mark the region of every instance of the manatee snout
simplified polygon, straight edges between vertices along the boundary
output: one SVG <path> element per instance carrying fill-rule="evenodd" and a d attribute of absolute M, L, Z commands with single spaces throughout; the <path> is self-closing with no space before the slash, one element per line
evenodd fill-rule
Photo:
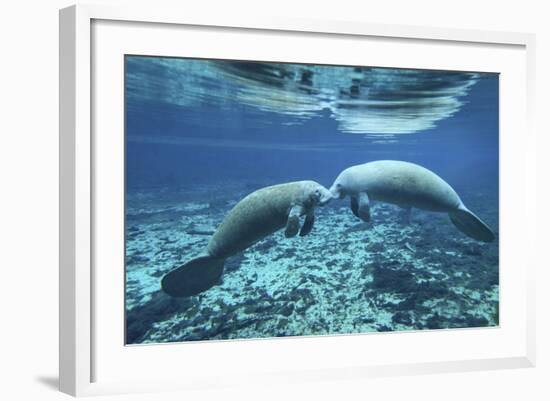
<path fill-rule="evenodd" d="M 332 200 L 334 199 L 334 197 L 332 193 L 327 189 L 326 188 L 321 186 L 317 191 L 318 191 L 318 204 L 319 206 L 323 206 L 327 204 Z"/>
<path fill-rule="evenodd" d="M 314 181 L 308 181 L 303 184 L 304 186 L 304 194 L 307 199 L 306 203 L 307 207 L 323 206 L 330 202 L 334 198 L 331 192 L 326 188 L 322 185 Z"/>
<path fill-rule="evenodd" d="M 342 189 L 342 185 L 340 183 L 336 182 L 331 186 L 331 188 L 329 190 L 330 196 L 331 194 L 332 199 L 342 199 L 345 197 L 345 193 Z"/>

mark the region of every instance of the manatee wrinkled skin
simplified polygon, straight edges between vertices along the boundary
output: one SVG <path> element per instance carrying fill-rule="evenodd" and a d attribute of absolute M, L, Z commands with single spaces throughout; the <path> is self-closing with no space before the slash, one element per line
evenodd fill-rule
<path fill-rule="evenodd" d="M 225 259 L 248 248 L 255 243 L 269 235 L 285 227 L 285 236 L 290 237 L 297 235 L 299 230 L 301 236 L 306 235 L 312 230 L 314 219 L 314 207 L 323 206 L 333 198 L 330 192 L 323 186 L 313 181 L 299 181 L 276 185 L 260 189 L 248 195 L 235 205 L 225 217 L 207 245 L 204 255 L 190 261 L 166 274 L 162 279 L 161 284 L 163 291 L 172 296 L 179 297 L 195 295 L 210 288 L 218 282 L 222 273 Z M 300 217 L 306 215 L 303 226 L 300 231 Z"/>
<path fill-rule="evenodd" d="M 350 167 L 341 172 L 330 188 L 330 192 L 337 198 L 350 197 L 352 211 L 358 217 L 366 221 L 370 221 L 370 199 L 395 204 L 405 209 L 416 208 L 431 211 L 448 213 L 453 224 L 461 231 L 470 237 L 480 241 L 491 242 L 496 238 L 491 230 L 486 224 L 467 208 L 453 188 L 445 181 L 433 172 L 421 166 L 408 162 L 389 160 L 380 160 Z"/>
<path fill-rule="evenodd" d="M 302 206 L 301 216 L 307 214 L 317 204 L 321 204 L 310 197 L 317 190 L 326 190 L 322 205 L 331 198 L 327 190 L 313 181 L 301 181 L 271 186 L 255 191 L 244 198 L 228 213 L 212 237 L 207 247 L 207 254 L 214 257 L 227 257 L 244 250 L 263 238 L 281 229 L 286 226 L 290 210 L 294 206 Z"/>

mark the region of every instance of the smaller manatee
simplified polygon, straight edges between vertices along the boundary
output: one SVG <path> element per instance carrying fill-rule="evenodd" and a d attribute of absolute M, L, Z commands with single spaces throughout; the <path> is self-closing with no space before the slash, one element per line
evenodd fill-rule
<path fill-rule="evenodd" d="M 314 207 L 324 205 L 333 199 L 331 193 L 323 186 L 313 181 L 300 181 L 276 185 L 260 189 L 246 196 L 231 209 L 211 238 L 203 255 L 198 257 L 167 273 L 161 280 L 162 290 L 169 295 L 175 297 L 183 297 L 195 295 L 207 290 L 217 283 L 223 271 L 225 259 L 248 248 L 260 240 L 285 227 L 285 237 L 304 236 L 312 230 L 314 222 Z M 300 229 L 300 216 L 305 216 L 304 223 Z"/>
<path fill-rule="evenodd" d="M 351 210 L 355 215 L 365 221 L 370 221 L 370 199 L 395 204 L 403 208 L 409 213 L 411 208 L 415 208 L 438 212 L 446 212 L 455 226 L 466 235 L 474 239 L 485 242 L 492 242 L 495 238 L 494 233 L 483 221 L 467 208 L 452 187 L 435 173 L 419 165 L 407 162 L 390 160 L 380 160 L 350 167 L 341 172 L 334 182 L 330 190 L 334 197 L 343 198 L 349 195 Z"/>

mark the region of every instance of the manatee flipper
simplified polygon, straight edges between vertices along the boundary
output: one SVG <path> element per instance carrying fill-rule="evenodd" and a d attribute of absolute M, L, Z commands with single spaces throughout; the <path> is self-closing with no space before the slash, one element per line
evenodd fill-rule
<path fill-rule="evenodd" d="M 208 256 L 203 256 L 192 260 L 169 272 L 163 276 L 161 283 L 162 290 L 169 295 L 173 297 L 186 297 L 196 295 L 208 289 L 217 284 L 223 271 L 225 259 L 215 258 Z"/>
<path fill-rule="evenodd" d="M 358 217 L 360 217 L 363 221 L 368 222 L 370 221 L 370 211 L 369 200 L 368 196 L 366 192 L 362 192 L 359 194 L 358 203 Z"/>
<path fill-rule="evenodd" d="M 289 238 L 297 235 L 300 228 L 300 216 L 302 211 L 302 207 L 298 205 L 294 205 L 291 209 L 289 213 L 287 222 L 285 230 L 285 237 Z"/>
<path fill-rule="evenodd" d="M 456 211 L 449 212 L 449 216 L 453 224 L 461 231 L 468 236 L 474 239 L 485 242 L 492 242 L 495 238 L 495 236 L 491 229 L 480 219 L 477 216 L 462 205 Z"/>
<path fill-rule="evenodd" d="M 300 236 L 304 236 L 310 233 L 313 227 L 315 219 L 315 215 L 314 215 L 313 211 L 312 211 L 307 214 L 306 215 L 305 219 L 299 234 Z"/>
<path fill-rule="evenodd" d="M 359 204 L 357 197 L 353 196 L 350 196 L 350 207 L 354 215 L 359 218 L 360 217 L 358 212 Z"/>

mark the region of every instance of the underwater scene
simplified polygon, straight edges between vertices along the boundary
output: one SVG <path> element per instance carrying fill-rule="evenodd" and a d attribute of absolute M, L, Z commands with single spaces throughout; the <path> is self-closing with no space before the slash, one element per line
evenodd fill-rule
<path fill-rule="evenodd" d="M 125 332 L 127 345 L 194 341 L 350 334 L 420 330 L 492 327 L 499 326 L 499 75 L 490 73 L 225 60 L 193 59 L 126 55 L 125 60 Z"/>

